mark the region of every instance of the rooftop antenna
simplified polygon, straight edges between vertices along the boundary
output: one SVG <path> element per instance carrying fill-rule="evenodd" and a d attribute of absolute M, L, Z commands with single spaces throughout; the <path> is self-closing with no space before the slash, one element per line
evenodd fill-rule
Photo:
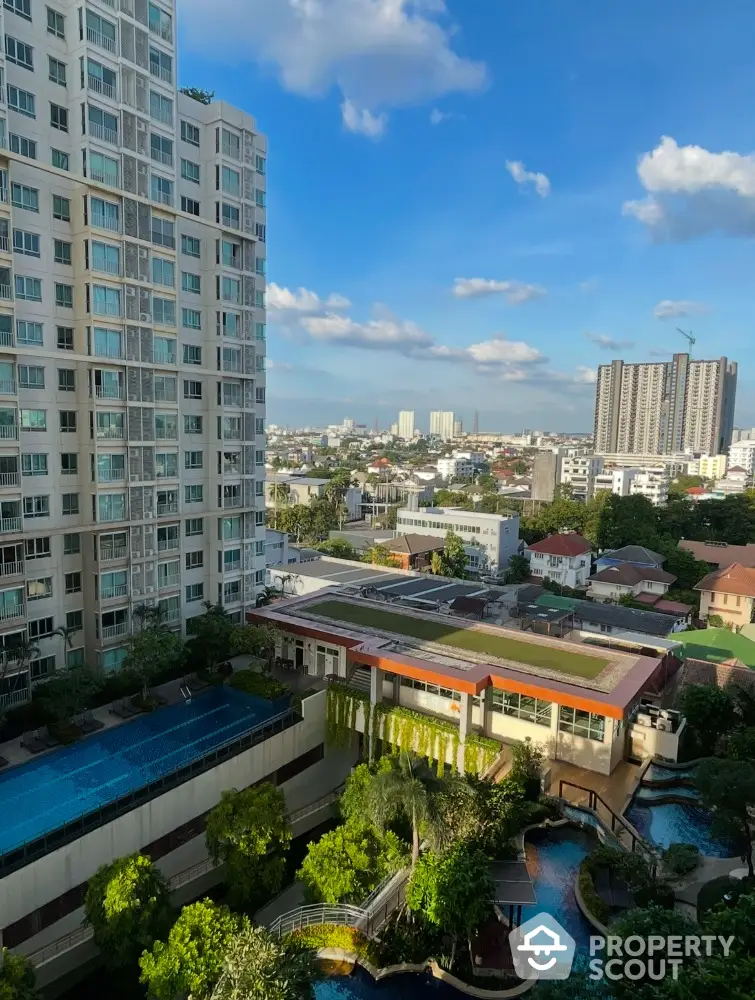
<path fill-rule="evenodd" d="M 675 329 L 681 334 L 689 341 L 690 348 L 695 345 L 696 341 L 696 337 L 690 332 L 688 332 L 678 327 Z"/>

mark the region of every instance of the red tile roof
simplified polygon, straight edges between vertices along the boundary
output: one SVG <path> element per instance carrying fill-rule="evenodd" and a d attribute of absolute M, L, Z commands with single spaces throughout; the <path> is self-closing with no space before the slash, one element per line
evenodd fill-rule
<path fill-rule="evenodd" d="M 717 570 L 709 574 L 700 581 L 694 589 L 702 591 L 708 591 L 718 593 L 743 595 L 749 597 L 755 597 L 755 569 L 745 567 L 739 563 L 733 563 L 728 566 Z"/>
<path fill-rule="evenodd" d="M 529 546 L 530 551 L 553 555 L 574 557 L 591 551 L 592 547 L 590 542 L 577 533 L 571 533 L 561 534 L 557 533 Z"/>
<path fill-rule="evenodd" d="M 692 495 L 701 495 L 705 494 L 710 491 L 704 487 L 700 486 L 694 486 L 686 489 L 685 493 Z"/>

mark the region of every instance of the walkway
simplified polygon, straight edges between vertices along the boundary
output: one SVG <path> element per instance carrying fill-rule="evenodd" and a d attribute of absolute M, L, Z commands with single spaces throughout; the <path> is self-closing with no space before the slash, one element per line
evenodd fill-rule
<path fill-rule="evenodd" d="M 551 779 L 550 794 L 557 796 L 559 792 L 559 782 L 563 779 L 588 788 L 598 793 L 615 813 L 622 815 L 628 799 L 634 790 L 639 779 L 640 767 L 625 761 L 620 762 L 610 776 L 600 774 L 560 761 L 551 761 L 546 765 L 550 767 Z M 569 799 L 578 805 L 577 790 L 571 789 Z M 588 800 L 585 793 L 585 805 Z"/>

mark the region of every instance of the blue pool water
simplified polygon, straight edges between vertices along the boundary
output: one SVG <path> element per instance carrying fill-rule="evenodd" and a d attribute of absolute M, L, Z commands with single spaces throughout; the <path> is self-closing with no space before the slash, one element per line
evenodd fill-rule
<path fill-rule="evenodd" d="M 376 983 L 367 973 L 357 970 L 353 976 L 331 978 L 316 985 L 315 992 L 316 1000 L 462 1000 L 464 995 L 452 987 L 428 975 L 406 974 L 393 976 Z"/>
<path fill-rule="evenodd" d="M 651 763 L 645 772 L 643 778 L 652 781 L 674 779 L 689 779 L 693 777 L 696 771 L 696 766 L 681 768 L 672 768 L 656 763 Z"/>
<path fill-rule="evenodd" d="M 734 857 L 737 852 L 731 845 L 712 836 L 710 831 L 711 823 L 711 813 L 702 806 L 690 803 L 659 804 L 653 805 L 641 804 L 635 799 L 625 814 L 628 821 L 633 824 L 646 840 L 664 849 L 674 843 L 688 843 L 696 845 L 703 855 L 720 858 Z"/>
<path fill-rule="evenodd" d="M 634 801 L 638 802 L 660 799 L 671 796 L 688 799 L 696 802 L 699 798 L 699 794 L 696 789 L 688 786 L 678 784 L 672 786 L 652 787 L 640 786 L 634 796 Z"/>
<path fill-rule="evenodd" d="M 179 769 L 241 736 L 288 707 L 286 700 L 273 703 L 224 687 L 209 689 L 187 704 L 174 705 L 89 737 L 78 743 L 0 773 L 0 854 L 8 852 L 53 830 Z"/>
<path fill-rule="evenodd" d="M 522 907 L 522 922 L 542 911 L 553 916 L 575 939 L 578 949 L 588 949 L 591 926 L 579 910 L 574 893 L 574 884 L 581 860 L 597 846 L 597 838 L 587 831 L 571 826 L 564 826 L 553 829 L 536 829 L 527 834 L 525 842 L 528 868 L 532 877 L 537 905 Z"/>

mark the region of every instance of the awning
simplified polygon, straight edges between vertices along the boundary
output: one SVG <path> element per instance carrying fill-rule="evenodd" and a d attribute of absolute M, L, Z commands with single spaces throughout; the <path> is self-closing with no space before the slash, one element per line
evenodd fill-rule
<path fill-rule="evenodd" d="M 500 861 L 491 863 L 491 876 L 495 885 L 493 901 L 500 905 L 534 905 L 537 901 L 530 874 L 524 861 Z"/>

